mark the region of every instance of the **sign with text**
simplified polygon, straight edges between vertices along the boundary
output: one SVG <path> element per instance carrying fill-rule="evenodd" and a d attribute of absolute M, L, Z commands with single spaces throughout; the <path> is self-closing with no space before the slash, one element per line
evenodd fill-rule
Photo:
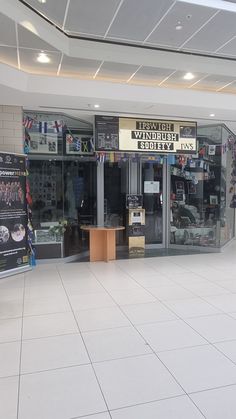
<path fill-rule="evenodd" d="M 19 155 L 4 153 L 0 153 L 0 274 L 10 270 L 18 268 L 29 264 L 27 237 L 27 221 L 28 223 L 26 207 L 26 178 L 25 157 Z"/>
<path fill-rule="evenodd" d="M 126 118 L 119 118 L 119 151 L 144 152 L 193 154 L 196 150 L 196 123 L 194 122 L 171 121 L 165 120 L 157 120 Z"/>

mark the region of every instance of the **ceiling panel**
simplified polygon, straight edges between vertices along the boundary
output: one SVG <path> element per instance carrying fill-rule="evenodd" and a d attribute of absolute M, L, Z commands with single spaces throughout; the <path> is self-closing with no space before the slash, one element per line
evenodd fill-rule
<path fill-rule="evenodd" d="M 88 34 L 86 35 L 93 34 L 103 36 L 107 30 L 117 8 L 121 0 L 98 0 L 77 0 L 71 0 L 66 21 L 65 28 L 66 31 L 77 33 Z"/>
<path fill-rule="evenodd" d="M 25 49 L 19 48 L 20 57 L 21 69 L 28 72 L 39 74 L 56 74 L 60 62 L 61 54 L 59 53 L 53 53 L 51 52 L 47 54 L 50 59 L 50 63 L 44 64 L 38 62 L 37 59 L 38 55 L 38 51 L 34 50 Z"/>
<path fill-rule="evenodd" d="M 159 0 L 158 2 L 155 0 L 147 0 L 143 1 L 131 0 L 125 0 L 120 9 L 108 33 L 107 37 L 116 38 L 139 41 L 143 41 L 149 34 L 156 24 L 164 14 L 174 2 L 174 0 Z"/>
<path fill-rule="evenodd" d="M 62 26 L 64 18 L 66 8 L 67 0 L 47 0 L 46 3 L 41 3 L 40 1 L 36 0 L 26 0 L 26 4 L 27 3 L 35 9 L 44 15 L 50 20 L 60 26 Z"/>
<path fill-rule="evenodd" d="M 195 76 L 194 79 L 190 80 L 186 80 L 185 81 L 184 76 L 186 73 L 181 71 L 177 71 L 172 75 L 167 79 L 167 80 L 163 82 L 162 86 L 169 87 L 175 87 L 186 88 L 191 86 L 199 80 L 203 78 L 203 77 L 207 75 L 203 73 L 194 73 Z"/>
<path fill-rule="evenodd" d="M 105 62 L 102 66 L 96 77 L 96 79 L 107 79 L 122 82 L 123 80 L 125 83 L 138 68 L 138 66 L 134 65 L 109 62 Z"/>
<path fill-rule="evenodd" d="M 236 33 L 236 14 L 226 11 L 222 11 L 214 17 L 210 22 L 185 45 L 186 48 L 196 50 L 208 52 L 213 52 L 215 51 L 226 42 L 232 38 Z"/>
<path fill-rule="evenodd" d="M 152 67 L 142 66 L 137 72 L 134 76 L 129 83 L 134 84 L 152 84 L 157 85 L 167 77 L 173 72 L 173 69 L 165 69 Z"/>
<path fill-rule="evenodd" d="M 42 50 L 53 51 L 57 51 L 54 47 L 44 41 L 36 35 L 34 34 L 30 31 L 19 25 L 18 26 L 18 32 L 19 46 L 25 48 L 37 49 Z"/>
<path fill-rule="evenodd" d="M 223 89 L 220 91 L 223 93 L 231 93 L 236 94 L 236 81 L 231 84 L 227 86 Z"/>
<path fill-rule="evenodd" d="M 236 56 L 236 38 L 234 38 L 226 45 L 218 50 L 217 53 L 218 54 L 226 56 Z"/>
<path fill-rule="evenodd" d="M 215 9 L 208 7 L 185 3 L 181 3 L 177 2 L 160 24 L 147 40 L 148 43 L 156 44 L 160 45 L 164 45 L 177 48 L 181 46 L 189 37 L 213 15 L 216 11 Z M 176 25 L 180 24 L 184 27 L 180 30 L 176 30 Z"/>
<path fill-rule="evenodd" d="M 0 62 L 3 63 L 16 67 L 18 66 L 17 57 L 17 49 L 12 47 L 8 47 L 0 46 Z"/>
<path fill-rule="evenodd" d="M 4 15 L 2 14 L 0 14 L 0 45 L 15 46 L 16 46 L 16 39 L 15 22 Z"/>
<path fill-rule="evenodd" d="M 101 64 L 101 61 L 96 60 L 84 59 L 69 57 L 64 55 L 62 62 L 60 73 L 60 75 L 67 76 L 92 78 Z"/>
<path fill-rule="evenodd" d="M 209 90 L 216 91 L 227 84 L 232 82 L 236 79 L 236 75 L 234 78 L 232 77 L 223 76 L 219 75 L 210 75 L 208 76 L 202 80 L 198 81 L 200 82 L 196 84 L 191 88 L 198 90 Z"/>

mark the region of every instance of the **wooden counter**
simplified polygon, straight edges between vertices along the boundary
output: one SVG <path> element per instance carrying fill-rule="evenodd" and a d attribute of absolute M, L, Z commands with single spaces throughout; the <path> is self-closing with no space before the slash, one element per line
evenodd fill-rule
<path fill-rule="evenodd" d="M 123 230 L 126 228 L 122 226 L 114 227 L 109 227 L 89 226 L 85 226 L 80 226 L 81 230 L 88 231 L 89 233 L 89 238 L 90 260 L 91 262 L 98 261 L 104 261 L 108 262 L 110 260 L 116 260 L 116 231 Z"/>

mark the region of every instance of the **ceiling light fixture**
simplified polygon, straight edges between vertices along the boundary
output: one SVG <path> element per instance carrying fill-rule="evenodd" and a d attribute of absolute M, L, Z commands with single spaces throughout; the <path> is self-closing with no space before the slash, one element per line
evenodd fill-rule
<path fill-rule="evenodd" d="M 215 117 L 215 115 L 216 114 L 212 113 L 211 112 L 210 117 Z"/>
<path fill-rule="evenodd" d="M 39 53 L 39 54 L 37 58 L 37 61 L 44 64 L 45 63 L 49 63 L 51 61 L 47 54 L 46 54 L 43 52 Z"/>
<path fill-rule="evenodd" d="M 101 106 L 99 104 L 95 104 L 94 107 L 95 108 L 99 108 Z"/>
<path fill-rule="evenodd" d="M 176 26 L 175 29 L 178 30 L 182 30 L 183 27 L 180 21 L 178 21 Z"/>
<path fill-rule="evenodd" d="M 38 0 L 39 3 L 45 4 L 47 0 Z"/>
<path fill-rule="evenodd" d="M 186 80 L 191 80 L 195 78 L 194 74 L 190 72 L 187 72 L 184 76 L 183 78 Z"/>

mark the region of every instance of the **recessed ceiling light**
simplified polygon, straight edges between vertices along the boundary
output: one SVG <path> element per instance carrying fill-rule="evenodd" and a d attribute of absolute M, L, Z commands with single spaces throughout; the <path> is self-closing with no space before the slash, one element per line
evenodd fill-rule
<path fill-rule="evenodd" d="M 191 80 L 195 78 L 194 74 L 190 72 L 187 72 L 184 76 L 183 78 L 186 80 Z"/>
<path fill-rule="evenodd" d="M 39 3 L 45 4 L 47 0 L 38 0 Z"/>
<path fill-rule="evenodd" d="M 99 104 L 95 104 L 94 106 L 95 108 L 99 108 L 101 106 Z"/>
<path fill-rule="evenodd" d="M 216 114 L 212 113 L 211 112 L 210 117 L 215 117 L 215 115 Z"/>
<path fill-rule="evenodd" d="M 43 52 L 39 53 L 39 54 L 37 58 L 37 61 L 41 63 L 49 63 L 51 61 L 47 54 L 46 54 Z"/>
<path fill-rule="evenodd" d="M 183 27 L 180 21 L 178 21 L 176 26 L 175 29 L 178 30 L 182 30 Z"/>

